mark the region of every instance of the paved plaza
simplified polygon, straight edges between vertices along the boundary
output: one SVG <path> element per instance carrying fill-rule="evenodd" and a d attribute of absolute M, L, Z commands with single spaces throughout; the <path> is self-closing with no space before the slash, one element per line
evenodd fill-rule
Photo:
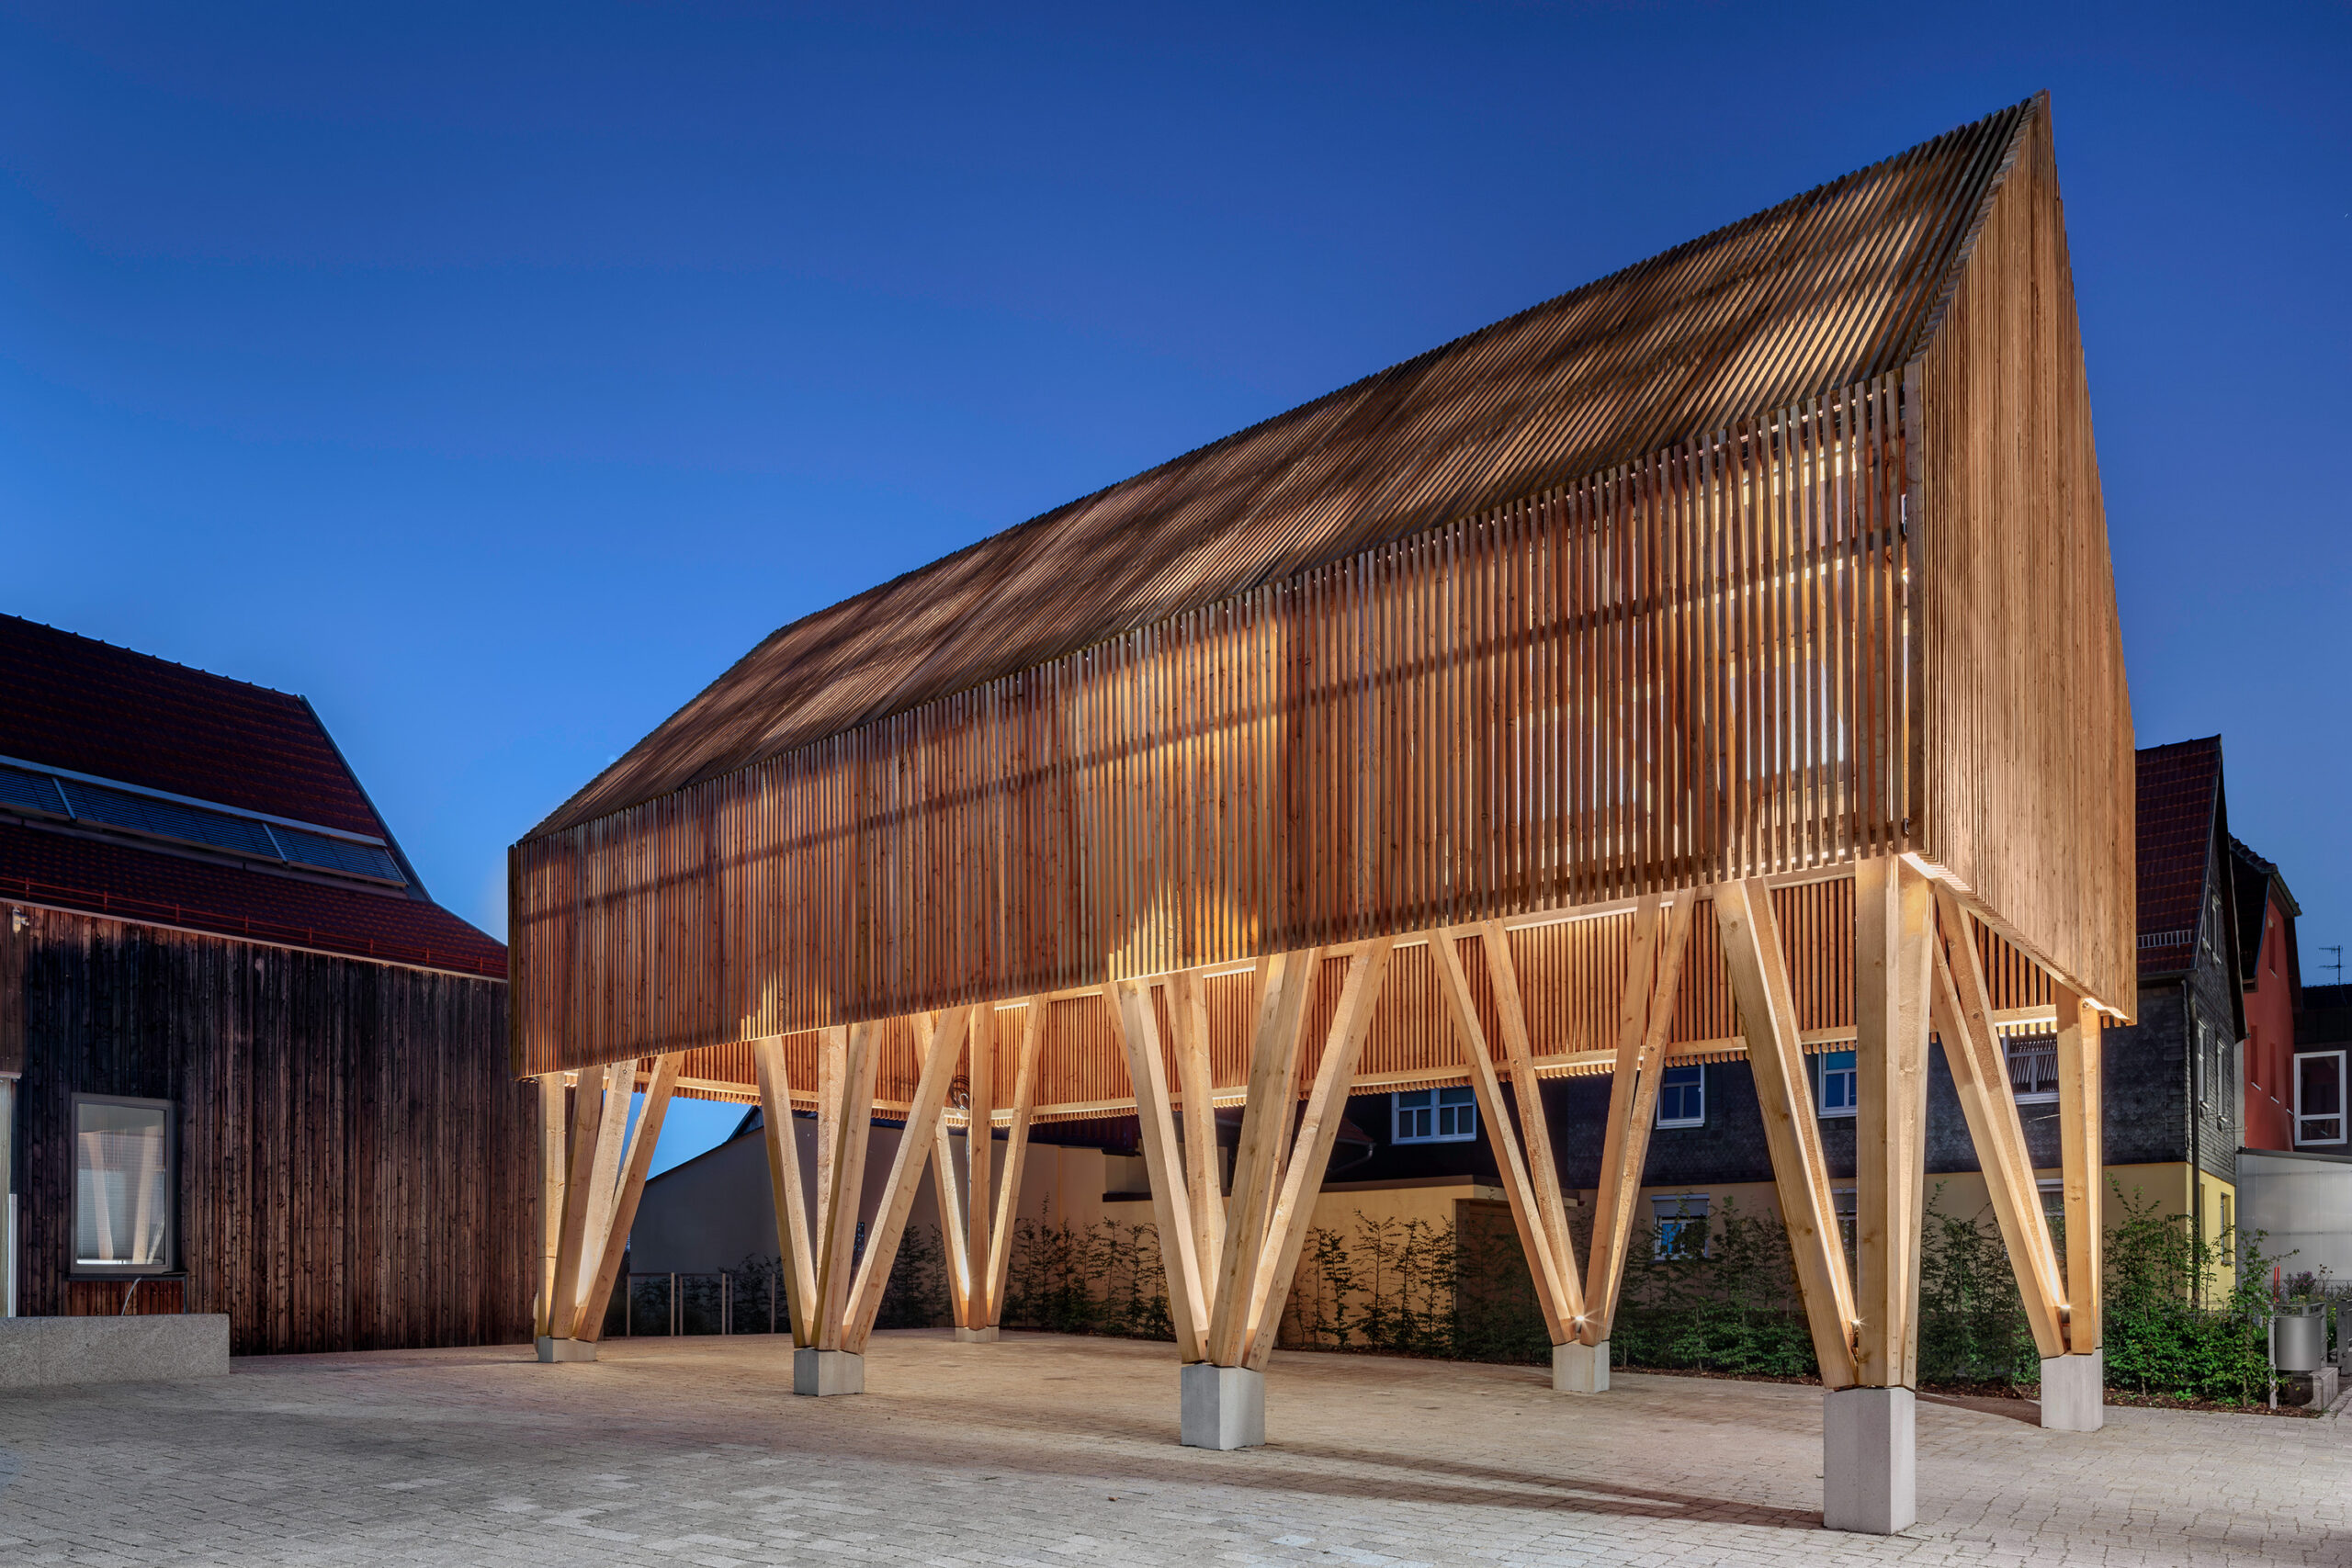
<path fill-rule="evenodd" d="M 1826 1534 L 1818 1528 L 1819 1393 L 1797 1386 L 1627 1375 L 1603 1397 L 1554 1395 L 1537 1370 L 1283 1353 L 1268 1373 L 1268 1448 L 1227 1455 L 1176 1445 L 1176 1370 L 1169 1346 L 1034 1335 L 963 1347 L 941 1334 L 876 1335 L 865 1397 L 816 1401 L 788 1395 L 788 1346 L 770 1337 L 618 1340 L 596 1365 L 540 1367 L 523 1348 L 241 1359 L 226 1380 L 0 1393 L 0 1563 L 639 1564 L 828 1563 L 2318 1563 L 2352 1558 L 2352 1423 L 2112 1409 L 2099 1435 L 2043 1434 L 2025 1404 L 1923 1403 L 1919 1422 L 1920 1525 L 1897 1539 Z"/>

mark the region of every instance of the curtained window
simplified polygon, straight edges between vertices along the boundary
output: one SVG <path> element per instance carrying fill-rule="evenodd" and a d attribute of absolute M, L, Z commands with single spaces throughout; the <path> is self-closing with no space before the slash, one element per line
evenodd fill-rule
<path fill-rule="evenodd" d="M 176 1191 L 172 1102 L 77 1097 L 74 1101 L 74 1269 L 115 1274 L 162 1272 L 171 1269 Z"/>

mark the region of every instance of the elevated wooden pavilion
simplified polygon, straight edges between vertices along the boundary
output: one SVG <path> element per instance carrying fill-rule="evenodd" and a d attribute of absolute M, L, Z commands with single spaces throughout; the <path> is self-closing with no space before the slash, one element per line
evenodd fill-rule
<path fill-rule="evenodd" d="M 1555 1339 L 1561 1387 L 1606 1387 L 1606 1348 L 1662 1064 L 1746 1057 L 1764 1102 L 1780 1195 L 1828 1394 L 1830 1522 L 1881 1530 L 1907 1524 L 1924 1095 L 1930 1020 L 1958 1083 L 2054 1391 L 2098 1374 L 2098 1024 L 2134 1005 L 2132 750 L 2124 671 L 2046 98 L 2034 98 L 1483 330 L 784 627 L 599 776 L 512 852 L 514 1068 L 547 1086 L 544 1353 L 587 1355 L 668 1096 L 760 1097 L 773 1141 L 799 1107 L 823 1123 L 816 1193 L 784 1142 L 771 1155 L 803 1391 L 850 1389 L 925 1158 L 937 1156 L 959 1317 L 969 1337 L 992 1335 L 1027 1128 L 1040 1119 L 1139 1112 L 1185 1383 L 1186 1441 L 1252 1441 L 1258 1386 L 1348 1090 L 1466 1082 L 1476 1090 Z M 2002 1061 L 2001 1030 L 2055 1028 L 2061 1041 L 2068 1255 L 2052 1249 Z M 1574 1257 L 1537 1079 L 1613 1075 L 1591 1256 Z M 1860 1090 L 1858 1268 L 1841 1249 L 1803 1057 L 1854 1049 Z M 907 1119 L 876 1231 L 852 1266 L 865 1130 L 872 1112 Z M 1206 1103 L 1247 1106 L 1229 1197 L 1218 1191 Z M 971 1141 L 968 1179 L 944 1156 L 954 1121 L 1007 1130 Z M 624 1149 L 622 1095 L 650 1090 L 636 1147 Z"/>

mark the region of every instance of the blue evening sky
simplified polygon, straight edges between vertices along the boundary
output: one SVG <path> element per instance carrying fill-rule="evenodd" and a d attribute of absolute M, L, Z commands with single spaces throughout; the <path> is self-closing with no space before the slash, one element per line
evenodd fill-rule
<path fill-rule="evenodd" d="M 2302 902 L 2306 977 L 2352 931 L 2346 636 L 2351 616 L 2352 12 L 2344 7 L 1487 6 L 1029 10 L 622 5 L 124 6 L 0 6 L 0 609 L 312 698 L 442 901 L 501 932 L 503 847 L 774 626 L 1004 526 L 2047 86 L 2054 110 L 2140 742 L 2224 734 L 2233 827 L 2280 866 Z M 735 1108 L 682 1107 L 664 1162 L 733 1124 Z"/>

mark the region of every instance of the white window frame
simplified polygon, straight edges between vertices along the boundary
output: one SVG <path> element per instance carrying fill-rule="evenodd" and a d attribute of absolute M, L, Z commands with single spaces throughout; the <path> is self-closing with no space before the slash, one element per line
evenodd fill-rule
<path fill-rule="evenodd" d="M 1703 1064 L 1684 1064 L 1663 1067 L 1654 1126 L 1662 1129 L 1699 1127 L 1706 1123 L 1706 1082 Z M 1695 1087 L 1698 1098 L 1698 1111 L 1695 1116 L 1668 1118 L 1666 1112 L 1667 1100 L 1665 1091 L 1667 1086 L 1664 1076 L 1686 1070 L 1696 1074 Z"/>
<path fill-rule="evenodd" d="M 1858 1063 L 1855 1051 L 1824 1053 L 1815 1059 L 1818 1065 L 1815 1076 L 1815 1097 L 1816 1114 L 1823 1119 L 1854 1118 L 1858 1112 Z M 1826 1103 L 1833 1077 L 1843 1077 L 1846 1081 L 1847 1097 L 1845 1105 L 1834 1107 Z M 1842 1055 L 1848 1060 L 1844 1066 L 1832 1066 L 1832 1058 Z"/>
<path fill-rule="evenodd" d="M 2352 1133 L 2352 1105 L 2347 1105 L 2347 1091 L 2352 1091 L 2352 1083 L 2347 1083 L 2347 1050 L 2341 1048 L 2331 1051 L 2295 1052 L 2293 1058 L 2293 1142 L 2296 1147 L 2343 1145 L 2348 1142 L 2346 1133 Z M 2330 1059 L 2335 1061 L 2337 1084 L 2337 1111 L 2312 1113 L 2311 1121 L 2335 1120 L 2338 1135 L 2333 1138 L 2308 1138 L 2303 1135 L 2306 1114 L 2302 1107 L 2305 1061 Z"/>
<path fill-rule="evenodd" d="M 74 1181 L 69 1215 L 68 1257 L 70 1277 L 119 1279 L 175 1273 L 179 1239 L 180 1157 L 177 1105 L 174 1100 L 115 1095 L 74 1093 L 69 1106 L 74 1140 Z M 84 1197 L 80 1152 L 82 1108 L 87 1105 L 153 1111 L 161 1112 L 164 1196 L 161 1256 L 143 1263 L 97 1261 L 78 1257 Z"/>
<path fill-rule="evenodd" d="M 1391 1092 L 1392 1128 L 1391 1140 L 1396 1145 L 1474 1142 L 1481 1135 L 1474 1093 L 1467 1086 L 1453 1086 L 1443 1089 L 1433 1087 Z M 1407 1132 L 1407 1116 L 1427 1110 L 1431 1131 L 1427 1134 Z M 1449 1110 L 1454 1112 L 1456 1130 L 1449 1132 L 1438 1130 Z M 1407 1106 L 1407 1100 L 1428 1096 L 1426 1105 Z M 1442 1100 L 1445 1094 L 1458 1094 L 1465 1097 L 1458 1100 Z"/>
<path fill-rule="evenodd" d="M 1654 1195 L 1651 1199 L 1655 1228 L 1654 1257 L 1664 1258 L 1678 1255 L 1670 1238 L 1679 1236 L 1681 1225 L 1696 1221 L 1702 1228 L 1702 1244 L 1696 1255 L 1703 1258 L 1710 1254 L 1712 1199 L 1708 1192 Z"/>

